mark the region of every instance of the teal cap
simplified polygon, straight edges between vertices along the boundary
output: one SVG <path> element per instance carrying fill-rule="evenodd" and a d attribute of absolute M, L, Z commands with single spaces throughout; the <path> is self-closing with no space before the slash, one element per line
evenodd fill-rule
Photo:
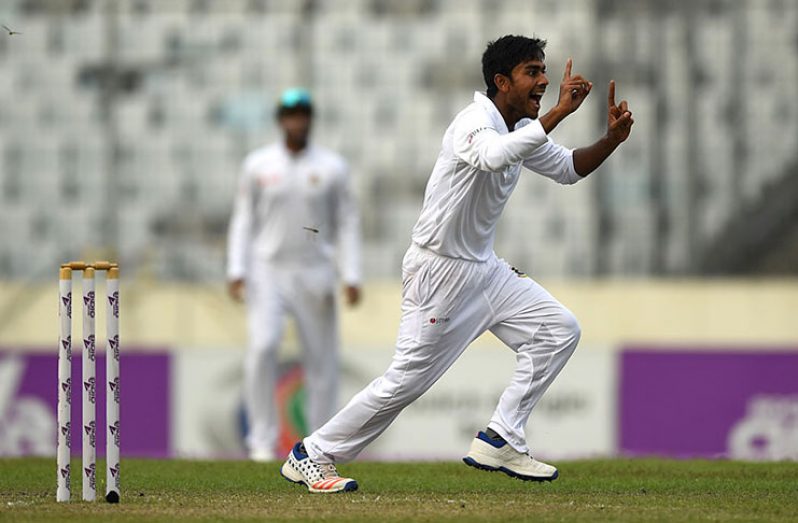
<path fill-rule="evenodd" d="M 279 110 L 288 110 L 296 108 L 303 108 L 310 109 L 312 106 L 311 95 L 305 88 L 291 88 L 284 91 L 280 97 L 279 106 Z"/>

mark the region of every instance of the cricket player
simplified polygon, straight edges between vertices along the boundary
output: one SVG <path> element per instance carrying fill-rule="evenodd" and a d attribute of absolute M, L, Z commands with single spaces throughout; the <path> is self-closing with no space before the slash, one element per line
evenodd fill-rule
<path fill-rule="evenodd" d="M 244 367 L 244 397 L 250 428 L 246 441 L 252 460 L 273 461 L 278 432 L 274 394 L 278 364 L 277 351 L 282 337 L 285 317 L 289 314 L 294 318 L 302 346 L 307 396 L 306 419 L 310 431 L 318 428 L 335 413 L 338 383 L 338 334 L 335 292 L 339 275 L 343 281 L 345 301 L 354 306 L 360 299 L 361 275 L 359 213 L 351 190 L 347 163 L 339 155 L 309 142 L 313 108 L 310 95 L 305 89 L 289 89 L 281 95 L 276 116 L 283 135 L 282 141 L 254 150 L 244 161 L 229 229 L 228 248 L 228 290 L 233 299 L 247 302 L 249 345 Z M 340 261 L 336 271 L 336 253 Z"/>
<path fill-rule="evenodd" d="M 557 468 L 533 459 L 526 442 L 525 427 L 531 411 L 573 353 L 581 334 L 575 316 L 534 280 L 520 275 L 492 251 L 497 222 L 524 168 L 563 184 L 575 184 L 597 168 L 630 134 L 633 120 L 626 101 L 615 104 L 614 81 L 609 84 L 607 133 L 592 145 L 572 151 L 555 143 L 547 136 L 558 123 L 580 106 L 592 89 L 592 83 L 571 72 L 573 62 L 568 59 L 555 108 L 539 118 L 541 97 L 549 85 L 544 60 L 544 40 L 508 35 L 488 44 L 481 60 L 487 93 L 475 92 L 474 101 L 459 113 L 445 132 L 442 148 L 427 185 L 422 211 L 412 233 L 412 242 L 403 260 L 402 313 L 394 358 L 387 371 L 359 393 L 329 421 L 294 447 L 280 470 L 285 479 L 308 486 L 309 491 L 322 493 L 357 490 L 356 480 L 339 476 L 334 464 L 353 459 L 388 427 L 400 412 L 432 386 L 477 337 L 489 329 L 515 353 L 517 364 L 513 375 L 484 431 L 478 432 L 464 461 L 468 465 L 490 471 L 501 471 L 515 478 L 534 481 L 555 480 Z"/>

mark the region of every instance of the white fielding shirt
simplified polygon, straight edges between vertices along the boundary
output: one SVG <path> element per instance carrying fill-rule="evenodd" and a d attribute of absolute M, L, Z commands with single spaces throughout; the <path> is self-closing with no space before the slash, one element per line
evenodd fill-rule
<path fill-rule="evenodd" d="M 347 163 L 338 154 L 312 144 L 298 154 L 293 154 L 280 142 L 257 149 L 249 154 L 243 163 L 228 234 L 228 279 L 244 279 L 250 263 L 265 263 L 288 268 L 298 268 L 335 263 L 337 245 L 340 278 L 347 284 L 358 285 L 361 281 L 360 216 L 351 188 Z"/>
<path fill-rule="evenodd" d="M 441 150 L 427 185 L 421 214 L 412 232 L 412 238 L 415 243 L 438 254 L 449 257 L 475 261 L 485 261 L 492 255 L 497 223 L 507 201 L 518 181 L 522 167 L 548 177 L 561 184 L 572 184 L 582 179 L 576 172 L 573 165 L 573 151 L 555 143 L 549 138 L 538 120 L 524 119 L 517 123 L 514 130 L 510 132 L 494 103 L 482 93 L 476 92 L 472 103 L 458 114 L 445 132 Z"/>

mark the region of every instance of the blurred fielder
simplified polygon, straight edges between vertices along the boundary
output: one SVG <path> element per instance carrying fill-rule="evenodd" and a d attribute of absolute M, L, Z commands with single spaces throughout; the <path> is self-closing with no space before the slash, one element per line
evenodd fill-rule
<path fill-rule="evenodd" d="M 337 415 L 293 448 L 280 471 L 288 480 L 306 485 L 312 493 L 357 490 L 357 481 L 339 476 L 334 464 L 353 459 L 388 427 L 401 411 L 431 387 L 478 336 L 489 329 L 515 353 L 517 365 L 509 385 L 502 394 L 487 428 L 477 434 L 464 461 L 478 469 L 497 470 L 524 480 L 554 480 L 558 474 L 556 468 L 533 459 L 526 444 L 525 427 L 531 411 L 575 350 L 581 332 L 574 316 L 535 281 L 519 273 L 493 252 L 496 224 L 509 197 L 517 183 L 523 167 L 563 184 L 573 184 L 592 172 L 629 136 L 633 121 L 626 102 L 614 103 L 614 81 L 609 84 L 607 132 L 597 143 L 572 151 L 554 143 L 548 136 L 558 123 L 581 105 L 593 86 L 580 75 L 571 76 L 572 60 L 567 61 L 556 107 L 538 119 L 541 98 L 549 83 L 544 62 L 544 41 L 517 36 L 506 36 L 488 44 L 481 61 L 488 92 L 475 94 L 473 103 L 459 113 L 444 134 L 442 148 L 427 185 L 421 215 L 412 232 L 412 242 L 403 260 L 402 314 L 394 358 L 387 371 L 355 396 Z"/>
<path fill-rule="evenodd" d="M 301 88 L 284 91 L 277 108 L 277 118 L 284 140 L 252 151 L 244 161 L 229 229 L 227 270 L 229 293 L 237 301 L 247 300 L 249 347 L 245 363 L 244 378 L 245 404 L 250 425 L 247 444 L 252 460 L 263 461 L 273 460 L 278 431 L 274 396 L 278 364 L 277 351 L 282 338 L 286 314 L 293 315 L 303 349 L 308 427 L 313 431 L 335 414 L 338 380 L 338 334 L 335 292 L 337 279 L 335 258 L 337 244 L 340 261 L 340 276 L 345 286 L 345 301 L 352 306 L 360 300 L 360 248 L 359 215 L 351 189 L 347 164 L 339 155 L 310 143 L 309 138 L 313 109 L 309 93 Z"/>

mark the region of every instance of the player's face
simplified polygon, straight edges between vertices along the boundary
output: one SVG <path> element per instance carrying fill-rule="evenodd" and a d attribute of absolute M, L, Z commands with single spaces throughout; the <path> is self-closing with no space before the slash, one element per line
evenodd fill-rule
<path fill-rule="evenodd" d="M 507 95 L 508 106 L 520 117 L 537 118 L 540 110 L 541 99 L 549 83 L 546 74 L 546 68 L 543 60 L 530 60 L 518 64 L 511 72 L 510 90 Z"/>
<path fill-rule="evenodd" d="M 307 142 L 311 125 L 311 116 L 304 111 L 292 111 L 284 114 L 280 117 L 279 122 L 282 129 L 288 142 L 298 144 L 304 144 Z"/>

